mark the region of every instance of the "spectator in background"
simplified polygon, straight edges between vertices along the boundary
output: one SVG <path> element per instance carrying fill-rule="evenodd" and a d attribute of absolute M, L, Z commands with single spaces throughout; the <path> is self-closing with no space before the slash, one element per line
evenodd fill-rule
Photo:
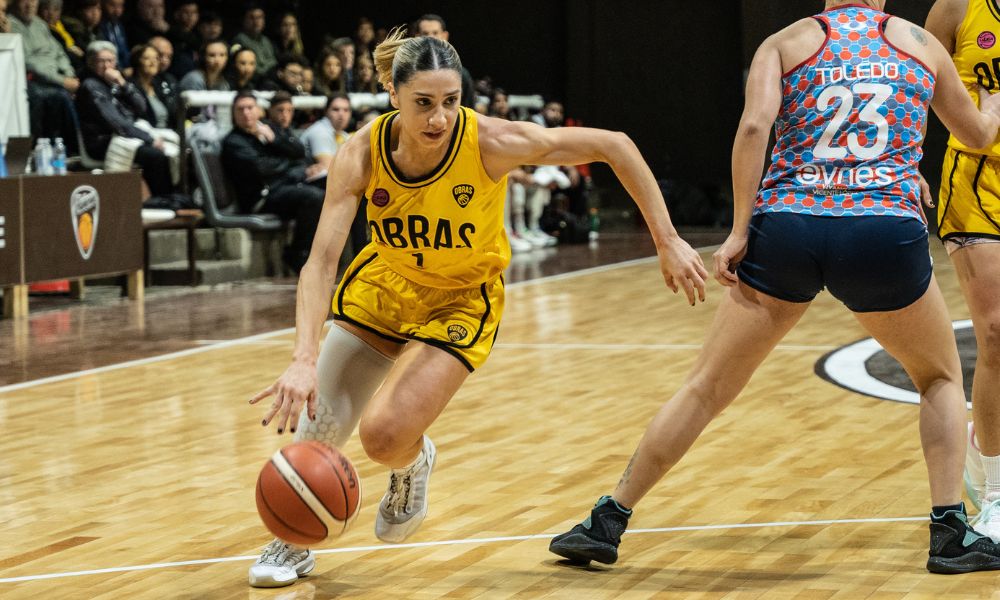
<path fill-rule="evenodd" d="M 375 36 L 375 30 L 372 20 L 366 17 L 360 17 L 354 35 L 354 39 L 356 50 L 356 54 L 359 56 L 366 54 L 370 57 L 373 56 Z"/>
<path fill-rule="evenodd" d="M 79 0 L 74 3 L 75 9 L 72 16 L 63 16 L 62 21 L 66 29 L 75 41 L 77 46 L 85 52 L 90 43 L 99 39 L 99 27 L 102 16 L 100 0 Z"/>
<path fill-rule="evenodd" d="M 99 37 L 110 42 L 115 45 L 117 56 L 128 56 L 130 51 L 129 41 L 127 38 L 124 25 L 122 20 L 125 8 L 125 0 L 102 0 L 102 12 L 103 20 L 99 27 Z"/>
<path fill-rule="evenodd" d="M 285 54 L 289 54 L 297 56 L 305 56 L 305 51 L 300 32 L 298 21 L 296 17 L 293 13 L 285 13 L 281 19 L 278 32 L 278 42 L 276 45 L 276 49 L 279 55 Z"/>
<path fill-rule="evenodd" d="M 263 34 L 266 25 L 265 14 L 262 8 L 255 4 L 249 4 L 244 12 L 243 25 L 243 30 L 234 37 L 233 43 L 241 46 L 250 48 L 255 52 L 257 73 L 266 77 L 277 64 L 277 52 L 271 40 Z"/>
<path fill-rule="evenodd" d="M 302 82 L 302 90 L 305 95 L 311 95 L 314 93 L 315 79 L 315 72 L 311 66 L 306 65 L 303 69 Z"/>
<path fill-rule="evenodd" d="M 295 55 L 283 55 L 279 61 L 273 77 L 265 82 L 265 89 L 279 91 L 285 91 L 292 95 L 303 95 L 302 84 L 303 72 L 305 65 L 305 60 Z"/>
<path fill-rule="evenodd" d="M 7 0 L 0 0 L 0 33 L 10 33 L 10 23 L 7 14 Z"/>
<path fill-rule="evenodd" d="M 154 36 L 148 43 L 158 51 L 158 71 L 157 75 L 158 85 L 168 86 L 171 91 L 166 94 L 176 96 L 179 90 L 179 82 L 176 76 L 171 73 L 171 69 L 174 51 L 171 42 L 166 38 L 162 36 Z"/>
<path fill-rule="evenodd" d="M 339 54 L 334 50 L 327 48 L 322 51 L 316 64 L 316 78 L 314 86 L 315 93 L 322 95 L 329 96 L 338 93 L 344 93 L 346 89 L 343 77 L 343 72 L 342 61 Z"/>
<path fill-rule="evenodd" d="M 59 42 L 70 61 L 75 73 L 82 72 L 84 65 L 84 49 L 80 47 L 75 39 L 69 32 L 62 21 L 63 0 L 38 0 L 38 17 L 45 21 L 49 28 L 53 37 Z"/>
<path fill-rule="evenodd" d="M 350 124 L 352 109 L 350 101 L 347 95 L 342 93 L 336 93 L 329 98 L 325 111 L 325 118 L 320 119 L 303 132 L 301 138 L 304 145 L 307 158 L 324 170 L 328 170 L 331 161 L 341 146 L 349 139 L 350 135 L 347 131 Z"/>
<path fill-rule="evenodd" d="M 259 110 L 256 99 L 250 91 L 242 91 L 237 94 L 232 109 L 234 127 L 223 140 L 221 158 L 225 173 L 236 189 L 239 206 L 244 213 L 266 212 L 279 215 L 283 220 L 295 220 L 294 238 L 284 253 L 284 262 L 297 273 L 306 262 L 319 219 L 325 194 L 321 187 L 306 184 L 305 180 L 321 172 L 315 165 L 306 166 L 304 146 L 292 135 L 280 135 L 272 128 L 259 120 Z"/>
<path fill-rule="evenodd" d="M 126 24 L 126 37 L 130 45 L 146 44 L 150 38 L 156 35 L 166 35 L 171 28 L 165 17 L 166 15 L 164 0 L 137 0 L 135 12 Z M 130 56 L 127 54 L 119 56 Z"/>
<path fill-rule="evenodd" d="M 133 70 L 131 81 L 142 93 L 146 101 L 146 111 L 138 116 L 144 119 L 157 128 L 177 129 L 177 95 L 174 89 L 165 85 L 159 76 L 160 70 L 160 53 L 152 44 L 138 46 L 134 49 L 130 58 L 130 64 Z"/>
<path fill-rule="evenodd" d="M 348 132 L 352 114 L 352 107 L 348 95 L 341 93 L 336 93 L 329 98 L 326 108 L 324 118 L 319 119 L 304 132 L 301 138 L 305 147 L 307 158 L 313 162 L 315 168 L 328 172 L 334 157 L 351 136 Z M 366 201 L 362 198 L 350 229 L 351 248 L 354 256 L 368 243 L 368 229 L 366 211 Z"/>
<path fill-rule="evenodd" d="M 366 93 L 370 93 L 374 94 L 379 92 L 379 85 L 377 80 L 374 62 L 372 58 L 367 54 L 360 54 L 355 61 L 355 85 L 354 92 Z"/>
<path fill-rule="evenodd" d="M 19 33 L 22 37 L 25 64 L 28 76 L 27 87 L 32 134 L 37 137 L 62 137 L 70 154 L 78 149 L 77 136 L 77 120 L 72 96 L 81 85 L 67 55 L 60 44 L 52 35 L 47 24 L 37 16 L 38 0 L 15 0 L 12 7 L 10 22 L 11 33 Z"/>
<path fill-rule="evenodd" d="M 80 117 L 81 130 L 88 155 L 97 159 L 103 159 L 114 135 L 140 139 L 143 143 L 135 153 L 134 163 L 142 168 L 142 176 L 153 196 L 166 196 L 174 190 L 171 180 L 169 160 L 163 151 L 164 141 L 135 125 L 136 120 L 145 115 L 148 109 L 142 92 L 133 84 L 125 79 L 117 68 L 117 60 L 114 43 L 106 41 L 97 41 L 88 46 L 86 55 L 87 71 L 76 98 L 76 102 Z"/>
<path fill-rule="evenodd" d="M 290 130 L 294 117 L 294 108 L 292 102 L 292 96 L 288 93 L 284 91 L 276 91 L 270 100 L 270 106 L 268 107 L 266 124 L 270 126 L 275 133 L 276 137 L 283 136 L 293 135 Z"/>
<path fill-rule="evenodd" d="M 508 102 L 508 95 L 503 88 L 497 87 L 493 89 L 488 111 L 488 115 L 508 120 L 513 120 Z"/>
<path fill-rule="evenodd" d="M 224 42 L 220 41 L 206 43 L 199 54 L 199 67 L 184 76 L 179 85 L 181 91 L 199 90 L 229 91 L 231 88 L 223 73 L 227 63 L 227 48 Z"/>
<path fill-rule="evenodd" d="M 328 47 L 340 56 L 342 69 L 341 78 L 344 83 L 344 89 L 348 90 L 352 90 L 354 85 L 354 66 L 356 55 L 354 44 L 351 38 L 343 37 L 335 39 L 327 45 Z"/>
<path fill-rule="evenodd" d="M 416 36 L 422 36 L 431 37 L 445 41 L 449 41 L 450 35 L 445 22 L 441 16 L 434 14 L 425 14 L 416 21 Z M 469 71 L 463 66 L 461 70 L 462 88 L 462 93 L 461 104 L 469 108 L 475 108 L 476 96 L 473 79 Z"/>
<path fill-rule="evenodd" d="M 218 13 L 205 10 L 200 16 L 197 27 L 197 31 L 200 41 L 200 47 L 204 46 L 207 42 L 222 40 L 223 26 L 223 22 Z"/>
<path fill-rule="evenodd" d="M 179 0 L 175 5 L 172 15 L 172 22 L 167 37 L 171 42 L 175 52 L 171 64 L 171 71 L 175 77 L 181 78 L 197 67 L 198 51 L 202 44 L 201 39 L 197 32 L 199 17 L 199 7 L 197 2 L 193 0 Z"/>
<path fill-rule="evenodd" d="M 256 63 L 256 56 L 253 50 L 249 48 L 239 47 L 232 55 L 230 59 L 230 67 L 227 73 L 227 77 L 231 89 L 238 91 L 249 89 L 253 90 L 262 89 L 262 84 L 261 77 L 257 74 Z"/>

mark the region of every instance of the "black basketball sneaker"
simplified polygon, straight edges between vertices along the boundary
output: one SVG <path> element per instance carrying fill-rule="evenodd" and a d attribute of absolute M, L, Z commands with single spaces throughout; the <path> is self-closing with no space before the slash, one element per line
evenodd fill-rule
<path fill-rule="evenodd" d="M 957 574 L 988 570 L 1000 570 L 1000 546 L 987 537 L 977 533 L 969 524 L 963 506 L 961 510 L 950 510 L 940 517 L 931 516 L 930 531 L 930 546 L 927 570 L 933 573 L 944 574 Z"/>
<path fill-rule="evenodd" d="M 557 536 L 551 542 L 548 550 L 577 564 L 587 564 L 592 561 L 608 564 L 616 563 L 618 556 L 617 550 L 621 540 L 621 536 L 625 531 L 632 512 L 621 507 L 609 496 L 603 496 L 598 500 L 589 517 L 569 531 Z"/>

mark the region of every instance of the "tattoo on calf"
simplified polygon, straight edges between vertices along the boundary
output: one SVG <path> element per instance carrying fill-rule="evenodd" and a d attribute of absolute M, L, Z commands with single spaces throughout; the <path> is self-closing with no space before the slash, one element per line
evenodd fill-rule
<path fill-rule="evenodd" d="M 631 474 L 638 450 L 631 458 L 619 482 L 617 487 L 620 488 L 628 482 Z"/>

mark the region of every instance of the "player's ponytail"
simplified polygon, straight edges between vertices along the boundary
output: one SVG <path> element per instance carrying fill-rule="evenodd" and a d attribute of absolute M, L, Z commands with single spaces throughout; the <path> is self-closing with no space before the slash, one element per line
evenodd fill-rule
<path fill-rule="evenodd" d="M 378 79 L 381 85 L 387 89 L 390 82 L 397 87 L 408 82 L 417 72 L 441 69 L 453 69 L 461 75 L 462 67 L 457 51 L 448 42 L 429 37 L 406 38 L 406 27 L 397 27 L 392 30 L 387 38 L 375 48 L 373 55 Z"/>

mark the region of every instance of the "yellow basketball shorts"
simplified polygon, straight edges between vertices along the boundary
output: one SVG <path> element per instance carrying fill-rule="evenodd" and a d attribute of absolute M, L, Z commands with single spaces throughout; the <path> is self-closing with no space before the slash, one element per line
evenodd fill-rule
<path fill-rule="evenodd" d="M 943 240 L 954 238 L 976 237 L 1000 239 L 1000 159 L 958 151 L 949 147 L 946 152 L 942 173 L 942 180 L 938 202 L 938 237 Z"/>
<path fill-rule="evenodd" d="M 363 249 L 348 268 L 334 296 L 332 304 L 334 319 L 347 322 L 394 342 L 402 343 L 415 340 L 437 347 L 453 355 L 471 371 L 485 363 L 493 346 L 504 306 L 504 286 L 502 277 L 475 287 L 455 289 L 438 289 L 417 284 L 393 271 L 379 256 L 374 246 L 370 244 Z"/>

